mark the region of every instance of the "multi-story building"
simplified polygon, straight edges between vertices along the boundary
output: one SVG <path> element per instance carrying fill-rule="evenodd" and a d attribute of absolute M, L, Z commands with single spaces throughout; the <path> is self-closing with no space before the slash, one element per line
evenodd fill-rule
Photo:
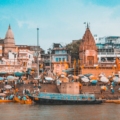
<path fill-rule="evenodd" d="M 107 63 L 105 64 L 111 63 L 112 64 L 113 63 L 114 65 L 116 57 L 120 58 L 120 37 L 118 36 L 109 36 L 107 37 L 99 38 L 99 42 L 96 44 L 98 49 L 98 53 L 97 58 L 98 56 L 98 62 L 101 63 Z"/>
<path fill-rule="evenodd" d="M 27 68 L 32 68 L 33 66 L 36 67 L 37 61 L 36 59 L 38 58 L 39 62 L 41 57 L 40 51 L 43 50 L 39 47 L 41 46 L 36 46 L 20 45 L 15 45 L 14 35 L 10 26 L 9 24 L 9 26 L 5 36 L 5 39 L 0 39 L 0 71 L 4 70 L 8 70 L 8 66 L 12 72 L 16 70 L 18 71 L 27 70 Z"/>
<path fill-rule="evenodd" d="M 69 52 L 66 48 L 66 47 L 63 46 L 59 43 L 55 43 L 54 42 L 53 47 L 50 52 L 52 53 L 50 53 L 50 57 L 51 61 L 50 59 L 52 66 L 52 68 L 54 73 L 59 73 L 59 74 L 63 72 L 61 71 L 66 69 L 70 66 L 71 60 L 71 58 Z"/>

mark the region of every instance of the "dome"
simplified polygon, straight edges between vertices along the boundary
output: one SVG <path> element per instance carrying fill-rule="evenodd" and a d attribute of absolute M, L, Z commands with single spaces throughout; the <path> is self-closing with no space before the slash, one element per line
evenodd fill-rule
<path fill-rule="evenodd" d="M 6 34 L 5 39 L 14 39 L 14 36 L 10 26 L 9 24 L 8 30 Z"/>
<path fill-rule="evenodd" d="M 13 33 L 11 29 L 10 24 L 9 26 L 4 40 L 4 46 L 15 46 L 15 42 Z"/>

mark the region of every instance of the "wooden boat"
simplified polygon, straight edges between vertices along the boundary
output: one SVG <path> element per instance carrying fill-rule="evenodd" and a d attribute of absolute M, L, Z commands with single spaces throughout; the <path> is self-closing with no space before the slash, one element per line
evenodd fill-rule
<path fill-rule="evenodd" d="M 116 104 L 120 104 L 120 100 L 116 100 L 114 103 Z"/>
<path fill-rule="evenodd" d="M 20 99 L 18 97 L 14 97 L 13 101 L 14 99 L 14 102 L 16 102 L 20 103 Z"/>
<path fill-rule="evenodd" d="M 0 103 L 3 103 L 14 102 L 13 100 L 0 100 Z"/>
<path fill-rule="evenodd" d="M 56 105 L 66 105 L 70 104 L 68 105 L 79 104 L 101 104 L 103 101 L 99 99 L 96 99 L 94 94 L 86 94 L 88 95 L 83 94 L 73 95 L 75 94 L 70 94 L 54 93 L 45 93 L 41 92 L 41 94 L 40 92 L 37 96 L 31 95 L 28 96 L 35 102 L 39 104 L 43 104 Z"/>
<path fill-rule="evenodd" d="M 116 101 L 112 100 L 105 100 L 105 103 L 114 103 Z"/>
<path fill-rule="evenodd" d="M 113 103 L 120 104 L 120 100 L 106 100 L 105 103 Z"/>
<path fill-rule="evenodd" d="M 18 97 L 14 97 L 14 102 L 20 103 L 23 104 L 32 104 L 32 100 L 28 98 L 26 99 L 28 100 L 20 100 Z"/>

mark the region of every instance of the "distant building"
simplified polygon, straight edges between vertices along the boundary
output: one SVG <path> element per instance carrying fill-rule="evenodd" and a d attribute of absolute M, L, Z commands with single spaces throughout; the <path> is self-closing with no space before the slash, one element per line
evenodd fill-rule
<path fill-rule="evenodd" d="M 62 70 L 67 69 L 69 66 L 71 62 L 71 58 L 68 50 L 63 46 L 59 43 L 53 43 L 53 47 L 50 49 L 49 50 L 48 54 L 45 54 L 44 57 L 44 63 L 46 68 L 49 69 L 53 70 L 54 73 L 58 73 L 58 74 L 62 73 Z"/>
<path fill-rule="evenodd" d="M 117 57 L 119 57 L 120 59 L 120 36 L 107 36 L 109 37 L 104 37 L 100 38 L 100 39 L 99 43 L 96 44 L 98 49 L 98 62 L 101 63 L 115 63 L 116 56 Z"/>
<path fill-rule="evenodd" d="M 85 65 L 88 66 L 86 65 L 90 66 L 94 66 L 93 65 L 98 63 L 97 54 L 97 49 L 94 38 L 92 35 L 88 25 L 87 26 L 87 27 L 84 35 L 81 41 L 79 49 L 79 53 L 80 63 Z"/>
<path fill-rule="evenodd" d="M 34 63 L 34 67 L 36 67 L 37 63 L 36 65 L 37 54 L 38 55 L 38 59 L 40 62 L 41 58 L 41 54 L 40 54 L 42 50 L 40 47 L 41 46 L 36 46 L 20 45 L 16 45 L 15 42 L 14 35 L 10 26 L 9 24 L 9 26 L 5 36 L 5 39 L 0 39 L 0 66 L 1 70 L 0 71 L 7 70 L 5 71 L 11 72 L 18 71 L 27 70 L 27 68 L 32 68 Z"/>

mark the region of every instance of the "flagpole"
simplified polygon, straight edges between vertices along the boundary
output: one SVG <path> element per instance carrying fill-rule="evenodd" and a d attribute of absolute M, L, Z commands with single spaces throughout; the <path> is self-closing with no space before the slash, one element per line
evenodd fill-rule
<path fill-rule="evenodd" d="M 37 71 L 37 76 L 39 79 L 39 60 L 38 57 L 39 59 L 39 54 L 38 50 L 40 49 L 38 49 L 39 43 L 39 28 L 37 28 L 37 67 L 38 73 Z"/>

